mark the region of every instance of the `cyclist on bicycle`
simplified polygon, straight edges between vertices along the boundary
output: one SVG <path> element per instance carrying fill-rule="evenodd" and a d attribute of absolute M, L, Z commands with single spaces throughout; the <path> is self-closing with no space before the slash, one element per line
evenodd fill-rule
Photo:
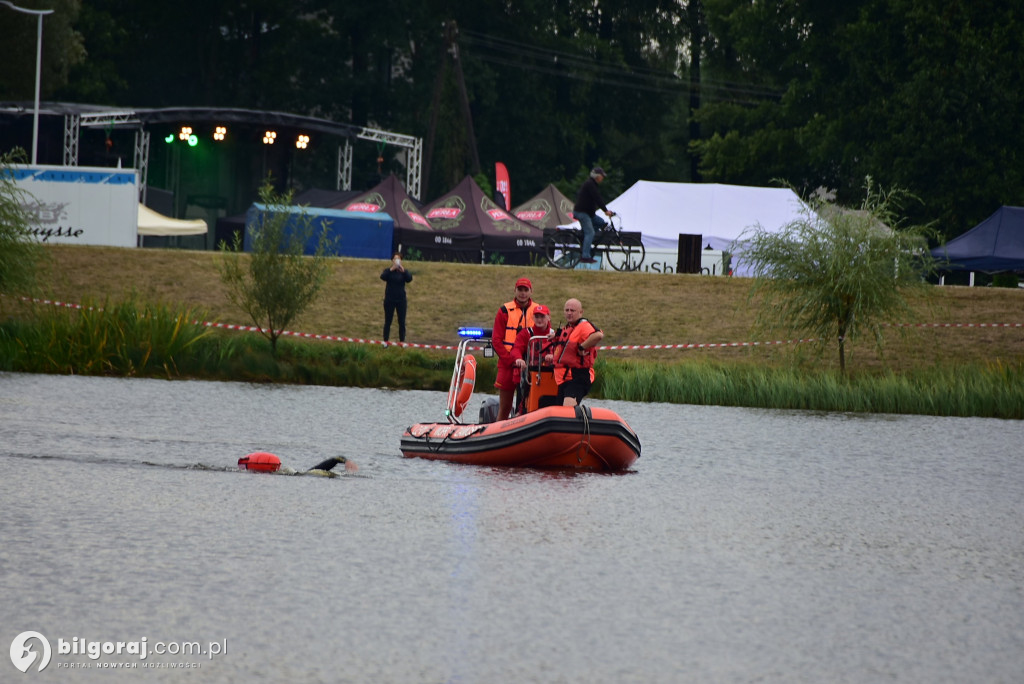
<path fill-rule="evenodd" d="M 596 263 L 591 254 L 591 249 L 596 229 L 603 229 L 608 223 L 596 213 L 598 208 L 602 209 L 608 217 L 616 215 L 607 208 L 598 188 L 599 184 L 605 179 L 606 174 L 602 167 L 594 167 L 590 173 L 589 177 L 583 184 L 577 194 L 573 211 L 573 217 L 580 222 L 583 234 L 580 263 Z"/>

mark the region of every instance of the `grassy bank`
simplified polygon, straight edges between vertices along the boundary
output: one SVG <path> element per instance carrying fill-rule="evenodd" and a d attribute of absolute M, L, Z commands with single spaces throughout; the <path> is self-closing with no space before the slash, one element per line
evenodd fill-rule
<path fill-rule="evenodd" d="M 853 344 L 850 377 L 838 376 L 833 345 L 822 358 L 810 344 L 646 350 L 611 349 L 601 352 L 595 397 L 708 404 L 1023 418 L 1024 329 L 996 327 L 932 327 L 917 324 L 1024 323 L 1024 292 L 1007 288 L 936 288 L 928 300 L 917 301 L 911 327 L 891 328 L 881 355 L 865 342 Z M 78 372 L 366 386 L 447 389 L 452 353 L 363 344 L 285 339 L 277 359 L 256 334 L 195 328 L 197 338 L 167 356 L 155 339 L 172 335 L 178 345 L 186 338 L 179 318 L 249 325 L 230 305 L 217 275 L 215 254 L 205 252 L 50 246 L 46 298 L 79 303 L 98 303 L 115 314 L 110 325 L 116 330 L 131 328 L 132 316 L 117 305 L 128 301 L 136 310 L 165 319 L 155 331 L 138 325 L 141 350 L 113 352 L 118 345 L 102 343 L 113 356 L 105 362 L 96 361 L 97 352 L 61 347 L 54 340 L 61 335 L 93 347 L 119 334 L 99 335 L 97 319 L 47 305 L 23 303 L 4 297 L 3 368 L 40 372 Z M 752 327 L 756 311 L 748 300 L 749 280 L 680 275 L 564 272 L 551 269 L 411 262 L 409 342 L 452 346 L 458 325 L 491 324 L 497 306 L 511 297 L 512 284 L 521 274 L 533 279 L 536 298 L 559 311 L 566 297 L 579 296 L 589 317 L 604 329 L 606 346 L 720 344 L 770 341 Z M 353 338 L 380 339 L 383 261 L 343 259 L 335 261 L 324 294 L 296 324 L 295 330 Z M 487 389 L 493 381 L 493 360 L 482 360 L 478 388 Z M 30 361 L 28 349 L 48 349 L 53 362 L 48 370 L 38 354 Z M 93 359 L 76 370 L 74 358 Z"/>

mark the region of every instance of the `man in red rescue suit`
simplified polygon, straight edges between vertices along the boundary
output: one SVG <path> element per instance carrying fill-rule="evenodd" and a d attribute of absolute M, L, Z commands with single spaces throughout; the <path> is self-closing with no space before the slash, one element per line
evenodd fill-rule
<path fill-rule="evenodd" d="M 589 391 L 595 376 L 593 368 L 597 353 L 597 346 L 603 338 L 603 332 L 582 316 L 583 310 L 580 300 L 570 299 L 565 302 L 564 312 L 566 323 L 561 330 L 556 343 L 556 350 L 554 355 L 555 369 L 555 378 L 558 385 L 558 398 L 563 406 L 574 406 L 581 402 Z"/>
<path fill-rule="evenodd" d="M 511 412 L 514 394 L 517 384 L 515 377 L 513 360 L 511 353 L 517 334 L 523 329 L 534 325 L 534 313 L 537 305 L 532 301 L 532 282 L 526 278 L 521 278 L 516 281 L 514 299 L 502 305 L 497 312 L 494 323 L 492 335 L 492 345 L 498 357 L 497 364 L 497 374 L 495 386 L 499 391 L 498 421 L 507 419 Z"/>

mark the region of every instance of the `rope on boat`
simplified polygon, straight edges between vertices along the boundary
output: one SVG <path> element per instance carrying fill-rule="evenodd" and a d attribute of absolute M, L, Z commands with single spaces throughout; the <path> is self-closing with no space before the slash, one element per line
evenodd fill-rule
<path fill-rule="evenodd" d="M 584 407 L 578 404 L 575 411 L 578 418 L 582 420 L 583 426 L 582 437 L 577 447 L 577 463 L 582 464 L 584 455 L 589 452 L 593 452 L 591 443 L 590 412 Z M 582 454 L 580 450 L 584 450 Z"/>
<path fill-rule="evenodd" d="M 579 444 L 577 447 L 577 460 L 578 464 L 582 464 L 584 456 L 588 453 L 592 455 L 603 463 L 606 469 L 612 470 L 612 468 L 599 452 L 592 447 L 592 435 L 590 421 L 591 417 L 591 413 L 588 407 L 578 404 L 576 407 L 576 416 L 581 419 L 583 426 L 582 436 Z"/>
<path fill-rule="evenodd" d="M 423 445 L 432 453 L 438 453 L 448 440 L 459 440 L 467 438 L 485 429 L 486 425 L 475 425 L 457 426 L 453 424 L 448 425 L 437 423 L 433 424 L 421 424 L 410 427 L 407 431 L 410 436 L 422 440 Z M 446 430 L 443 437 L 436 440 L 431 440 L 431 433 L 440 427 L 451 429 Z"/>

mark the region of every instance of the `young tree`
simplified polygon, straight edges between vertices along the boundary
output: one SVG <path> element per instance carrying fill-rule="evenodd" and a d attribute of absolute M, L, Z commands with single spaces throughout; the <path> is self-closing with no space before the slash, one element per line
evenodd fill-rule
<path fill-rule="evenodd" d="M 260 189 L 259 194 L 263 208 L 257 221 L 247 228 L 251 238 L 251 253 L 248 259 L 243 259 L 241 236 L 236 233 L 232 246 L 221 243 L 222 258 L 218 263 L 221 280 L 227 286 L 230 301 L 244 311 L 268 339 L 275 354 L 277 341 L 282 332 L 313 302 L 328 274 L 329 262 L 325 254 L 331 243 L 326 228 L 320 233 L 314 255 L 304 256 L 305 245 L 314 239 L 313 218 L 304 210 L 296 214 L 289 211 L 294 192 L 290 190 L 283 195 L 275 194 L 269 177 Z"/>
<path fill-rule="evenodd" d="M 755 279 L 751 294 L 763 304 L 757 320 L 768 328 L 780 327 L 809 333 L 826 346 L 832 338 L 838 341 L 840 371 L 845 373 L 846 342 L 865 332 L 874 334 L 876 347 L 882 346 L 882 326 L 909 312 L 906 296 L 910 291 L 929 288 L 924 276 L 934 270 L 934 263 L 927 248 L 926 227 L 898 228 L 896 212 L 905 192 L 876 189 L 868 177 L 864 202 L 855 210 L 834 205 L 834 194 L 819 188 L 805 205 L 804 216 L 772 234 L 758 226 L 751 236 L 741 236 L 743 259 L 753 264 Z"/>
<path fill-rule="evenodd" d="M 18 187 L 11 169 L 12 164 L 26 162 L 24 150 L 17 148 L 0 156 L 0 293 L 23 294 L 30 292 L 35 285 L 37 269 L 44 256 L 43 247 L 30 233 L 30 216 L 23 207 L 32 200 L 27 192 Z"/>

